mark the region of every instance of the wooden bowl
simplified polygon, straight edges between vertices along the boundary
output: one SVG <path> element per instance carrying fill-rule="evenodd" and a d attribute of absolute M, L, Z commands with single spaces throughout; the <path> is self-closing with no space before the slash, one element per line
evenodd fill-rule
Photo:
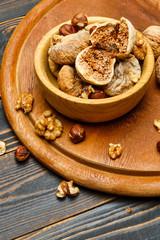
<path fill-rule="evenodd" d="M 101 99 L 84 99 L 76 97 L 71 96 L 65 93 L 58 89 L 57 81 L 50 71 L 48 64 L 48 51 L 50 44 L 50 39 L 53 34 L 59 34 L 59 29 L 62 24 L 57 26 L 51 30 L 42 38 L 37 47 L 35 52 L 34 59 L 35 70 L 37 74 L 39 83 L 45 98 L 49 103 L 52 107 L 62 114 L 72 119 L 80 121 L 91 122 L 102 122 L 111 120 L 119 117 L 127 113 L 137 105 L 144 95 L 149 85 L 154 68 L 154 56 L 151 47 L 147 42 L 147 54 L 143 63 L 142 70 L 142 74 L 140 80 L 130 89 L 124 93 L 117 96 Z M 114 20 L 103 17 L 88 17 L 89 24 L 97 22 L 102 23 L 108 20 Z M 71 23 L 69 21 L 64 23 Z"/>

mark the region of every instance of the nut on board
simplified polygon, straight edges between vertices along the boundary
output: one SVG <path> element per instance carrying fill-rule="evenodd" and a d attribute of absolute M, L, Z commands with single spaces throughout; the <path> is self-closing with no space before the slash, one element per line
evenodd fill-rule
<path fill-rule="evenodd" d="M 112 159 L 115 159 L 121 155 L 122 151 L 122 145 L 118 143 L 119 144 L 115 144 L 111 143 L 109 145 L 109 154 Z"/>
<path fill-rule="evenodd" d="M 19 95 L 19 96 L 16 101 L 15 108 L 17 110 L 21 109 L 25 112 L 23 113 L 30 113 L 28 112 L 32 111 L 33 103 L 33 97 L 31 93 L 25 91 L 23 92 Z"/>
<path fill-rule="evenodd" d="M 47 140 L 54 140 L 58 137 L 60 137 L 63 130 L 62 125 L 62 124 L 58 119 L 57 120 L 55 115 L 54 115 L 52 110 L 46 110 L 39 116 L 35 123 L 35 132 L 40 136 L 45 136 L 43 137 Z"/>

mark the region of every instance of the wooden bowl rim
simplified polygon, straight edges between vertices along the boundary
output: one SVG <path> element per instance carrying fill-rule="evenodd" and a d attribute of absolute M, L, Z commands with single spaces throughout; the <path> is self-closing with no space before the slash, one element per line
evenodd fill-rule
<path fill-rule="evenodd" d="M 34 65 L 36 73 L 38 77 L 38 81 L 44 86 L 48 89 L 49 92 L 51 92 L 59 97 L 60 97 L 71 102 L 75 102 L 88 105 L 103 105 L 111 103 L 115 103 L 131 97 L 132 94 L 136 93 L 142 89 L 148 82 L 149 81 L 154 69 L 154 55 L 151 47 L 146 38 L 144 39 L 147 43 L 147 53 L 144 61 L 146 66 L 145 70 L 142 70 L 142 74 L 141 77 L 137 83 L 131 88 L 125 92 L 116 96 L 100 99 L 85 99 L 72 96 L 62 91 L 53 85 L 46 76 L 44 69 L 44 61 L 45 60 L 40 57 L 43 53 L 45 50 L 45 46 L 49 43 L 50 39 L 53 34 L 59 34 L 59 30 L 60 26 L 67 23 L 70 24 L 72 20 L 70 20 L 60 24 L 53 28 L 42 37 L 36 48 L 34 56 Z M 92 16 L 88 17 L 88 24 L 97 23 L 95 22 L 102 23 L 106 21 L 118 21 L 118 20 L 111 18 L 95 16 Z"/>

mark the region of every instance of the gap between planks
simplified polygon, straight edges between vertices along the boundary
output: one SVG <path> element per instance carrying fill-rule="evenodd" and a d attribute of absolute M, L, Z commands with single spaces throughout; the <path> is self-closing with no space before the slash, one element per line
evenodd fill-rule
<path fill-rule="evenodd" d="M 37 232 L 46 230 L 53 227 L 55 225 L 59 224 L 63 223 L 62 224 L 75 218 L 82 214 L 83 214 L 100 206 L 102 206 L 109 202 L 110 202 L 117 199 L 119 197 L 117 196 L 113 197 L 112 197 L 106 200 L 108 201 L 104 202 L 103 203 L 98 205 L 98 204 L 91 208 L 83 211 L 74 215 L 74 214 L 70 217 L 68 217 L 62 220 L 56 222 L 52 224 L 47 225 L 44 227 L 40 228 L 36 230 L 21 236 L 17 238 L 14 239 L 16 240 L 27 239 L 25 238 L 30 236 L 30 234 L 38 233 Z M 30 239 L 29 237 L 28 239 Z"/>
<path fill-rule="evenodd" d="M 98 206 L 94 206 L 94 207 L 88 210 L 84 211 L 80 213 L 67 218 L 49 225 L 45 227 L 43 227 L 34 231 L 19 237 L 14 240 L 23 240 L 23 239 L 27 240 L 31 240 L 33 238 L 31 237 L 36 237 L 37 234 L 41 234 L 42 232 L 46 232 L 47 234 L 47 231 L 61 224 L 62 225 L 66 223 L 67 221 L 71 221 L 83 214 L 85 214 L 87 212 L 94 210 Z M 133 214 L 128 214 L 128 216 L 123 218 L 124 219 L 127 219 L 129 217 L 134 217 L 139 215 L 148 211 L 148 209 L 146 210 L 142 210 Z M 117 195 L 116 197 L 109 198 L 107 202 L 99 205 L 98 207 L 99 207 L 104 205 L 109 202 L 116 200 L 118 197 Z M 138 207 L 144 206 L 150 203 L 155 202 L 153 201 L 148 201 L 147 203 L 138 205 L 132 208 L 133 209 L 140 208 Z M 147 222 L 142 224 L 142 223 L 135 225 L 137 226 L 141 226 L 141 225 L 149 223 L 154 221 L 158 218 L 147 221 Z M 126 229 L 131 229 L 135 226 L 129 226 L 131 227 L 126 227 L 122 229 L 117 229 L 116 232 L 118 231 L 122 231 Z M 121 212 L 125 211 L 126 207 L 123 206 Z M 158 208 L 160 206 L 154 206 L 156 207 L 152 207 L 151 210 Z M 64 239 L 71 239 L 69 238 L 68 237 Z M 123 219 L 119 219 L 118 221 L 120 221 Z M 89 231 L 91 231 L 91 229 L 86 230 Z M 113 232 L 109 232 L 108 234 L 112 233 Z M 94 238 L 92 239 L 98 239 L 96 238 L 98 237 Z M 117 220 L 114 221 L 115 222 L 117 222 Z M 113 224 L 113 222 L 111 223 Z"/>

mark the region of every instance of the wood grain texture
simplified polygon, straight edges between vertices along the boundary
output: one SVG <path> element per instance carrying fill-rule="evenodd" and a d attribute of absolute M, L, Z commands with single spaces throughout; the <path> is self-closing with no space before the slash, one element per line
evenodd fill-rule
<path fill-rule="evenodd" d="M 3 107 L 1 100 L 0 101 L 0 140 L 2 140 L 6 142 L 6 153 L 13 151 L 18 145 L 20 145 L 19 139 L 18 139 L 13 131 L 12 131 L 7 119 L 4 112 Z"/>
<path fill-rule="evenodd" d="M 107 192 L 127 195 L 142 196 L 159 196 L 160 184 L 160 170 L 159 154 L 155 147 L 157 141 L 158 133 L 153 126 L 153 116 L 158 116 L 160 110 L 156 107 L 159 96 L 159 89 L 153 80 L 149 90 L 139 105 L 127 115 L 117 120 L 111 122 L 98 125 L 84 124 L 87 134 L 87 140 L 77 146 L 70 142 L 68 135 L 69 130 L 74 122 L 56 113 L 59 119 L 63 122 L 64 130 L 62 137 L 56 140 L 53 144 L 49 144 L 35 134 L 33 125 L 35 120 L 42 111 L 49 107 L 39 89 L 36 76 L 34 71 L 33 58 L 36 46 L 43 35 L 54 26 L 72 16 L 74 12 L 82 11 L 90 15 L 95 15 L 95 10 L 90 1 L 84 2 L 79 6 L 77 1 L 68 0 L 64 1 L 50 1 L 42 1 L 36 8 L 32 10 L 17 28 L 13 34 L 6 49 L 3 60 L 1 79 L 3 104 L 8 118 L 11 125 L 18 137 L 27 147 L 38 160 L 51 169 L 62 176 L 68 179 L 72 179 L 77 183 L 83 186 Z M 28 117 L 20 111 L 16 112 L 14 108 L 15 101 L 19 93 L 25 90 L 32 92 L 35 99 L 33 111 Z M 118 3 L 116 1 L 109 3 L 101 0 L 97 8 L 97 14 L 106 16 L 107 15 L 118 18 L 124 15 L 128 14 L 127 7 L 130 8 L 130 5 L 126 4 L 125 12 L 121 12 L 124 4 L 120 5 L 119 13 L 113 5 Z M 116 161 L 112 161 L 108 156 L 107 147 L 110 142 L 120 142 L 125 147 L 121 158 Z M 141 28 L 141 14 L 138 19 L 133 20 L 134 25 L 138 24 Z M 128 132 L 128 136 L 121 130 L 124 129 Z M 136 7 L 137 15 L 141 8 Z M 62 14 L 62 9 L 66 11 L 66 15 Z M 75 177 L 74 170 L 79 169 Z M 150 19 L 150 23 L 154 24 L 154 20 Z M 147 21 L 145 21 L 142 26 L 144 28 Z M 132 18 L 132 15 L 128 15 L 128 19 Z M 146 132 L 146 128 L 151 130 Z M 69 7 L 72 3 L 72 9 Z M 151 145 L 151 141 L 155 144 Z M 40 153 L 39 149 L 43 149 Z M 148 142 L 145 141 L 148 137 Z"/>
<path fill-rule="evenodd" d="M 119 239 L 142 240 L 160 240 L 159 217 L 160 212 L 159 205 L 159 200 L 152 199 L 120 197 L 113 199 L 108 203 L 109 195 L 99 193 L 82 188 L 79 196 L 82 200 L 78 202 L 76 198 L 72 199 L 66 199 L 62 202 L 55 198 L 55 188 L 61 179 L 38 164 L 31 156 L 29 161 L 24 164 L 15 163 L 14 154 L 10 153 L 0 157 L 0 194 L 0 211 L 3 215 L 0 214 L 0 227 L 3 231 L 0 236 L 1 240 L 8 240 L 33 231 L 54 222 L 54 216 L 58 217 L 60 212 L 61 219 L 49 227 L 44 228 L 39 231 L 25 235 L 22 239 L 67 239 L 104 239 L 115 240 Z M 150 13 L 152 16 L 152 22 L 159 24 L 159 9 L 150 5 L 160 2 L 157 0 L 137 1 L 124 1 L 120 3 L 122 6 L 121 12 L 125 12 L 124 5 L 129 5 L 132 10 L 133 16 L 130 17 L 134 20 L 135 8 L 141 5 L 141 10 L 142 20 L 139 24 L 142 26 L 140 30 L 143 30 L 143 26 L 150 24 Z M 2 10 L 5 14 L 3 15 L 7 19 L 11 18 L 9 14 L 10 7 L 12 3 L 12 16 L 16 17 L 20 11 L 24 16 L 26 13 L 26 6 L 23 7 L 25 1 L 22 0 L 10 1 L 0 0 L 0 18 L 4 21 Z M 6 139 L 11 137 L 10 141 L 14 141 L 15 135 L 11 129 L 3 111 L 2 103 L 0 101 L 0 139 Z M 90 212 L 87 205 L 93 200 L 93 207 L 96 202 L 103 203 L 102 206 L 93 208 Z M 76 208 L 76 204 L 82 207 L 74 218 L 70 218 Z M 10 34 L 6 34 L 6 39 L 3 41 L 4 37 L 0 31 L 0 38 L 6 45 Z M 126 206 L 131 207 L 133 211 L 130 215 L 125 212 Z M 4 31 L 7 32 L 7 24 L 3 22 L 1 24 L 5 24 Z M 127 127 L 125 131 L 131 131 L 134 129 Z M 9 22 L 9 26 L 12 26 L 13 18 Z M 3 4 L 8 2 L 6 10 Z M 29 6 L 33 0 L 27 1 Z M 102 201 L 107 198 L 106 204 Z M 144 10 L 143 5 L 149 9 Z M 134 115 L 136 120 L 139 115 Z M 63 20 L 68 20 L 70 16 L 68 13 L 68 18 Z M 116 8 L 114 3 L 110 3 Z M 68 210 L 68 205 L 72 207 Z M 128 124 L 131 122 L 129 117 Z M 4 45 L 1 43 L 0 48 Z M 111 123 L 108 127 L 112 127 Z M 18 9 L 14 12 L 13 9 Z M 120 137 L 125 137 L 126 134 Z M 56 209 L 55 213 L 52 211 Z M 63 213 L 61 209 L 62 205 Z M 59 221 L 65 219 L 65 221 Z"/>
<path fill-rule="evenodd" d="M 157 228 L 160 221 L 159 213 L 160 209 L 159 200 L 156 201 L 140 199 L 138 201 L 133 198 L 119 198 L 112 201 L 107 204 L 97 207 L 95 212 L 94 209 L 81 214 L 77 216 L 64 221 L 59 222 L 35 232 L 24 236 L 25 237 L 18 238 L 18 240 L 39 240 L 52 239 L 59 240 L 63 239 L 74 240 L 92 239 L 105 240 L 127 239 L 134 240 L 155 239 L 159 239 L 160 235 L 160 231 Z M 132 209 L 132 213 L 126 213 L 126 207 L 130 207 Z"/>
<path fill-rule="evenodd" d="M 1 0 L 0 5 L 0 22 L 5 21 L 11 19 L 13 19 L 15 17 L 20 17 L 24 15 L 33 8 L 36 4 L 40 2 L 40 0 L 31 0 L 33 1 L 27 0 L 24 1 L 20 0 Z"/>
<path fill-rule="evenodd" d="M 14 152 L 12 152 L 0 157 L 0 196 L 0 239 L 4 240 L 14 238 L 56 222 L 71 217 L 95 207 L 114 200 L 116 196 L 107 195 L 93 191 L 88 190 L 80 187 L 80 194 L 75 198 L 66 197 L 65 199 L 57 199 L 56 194 L 57 187 L 62 179 L 52 173 L 42 166 L 31 157 L 24 163 L 18 163 L 15 159 Z"/>

